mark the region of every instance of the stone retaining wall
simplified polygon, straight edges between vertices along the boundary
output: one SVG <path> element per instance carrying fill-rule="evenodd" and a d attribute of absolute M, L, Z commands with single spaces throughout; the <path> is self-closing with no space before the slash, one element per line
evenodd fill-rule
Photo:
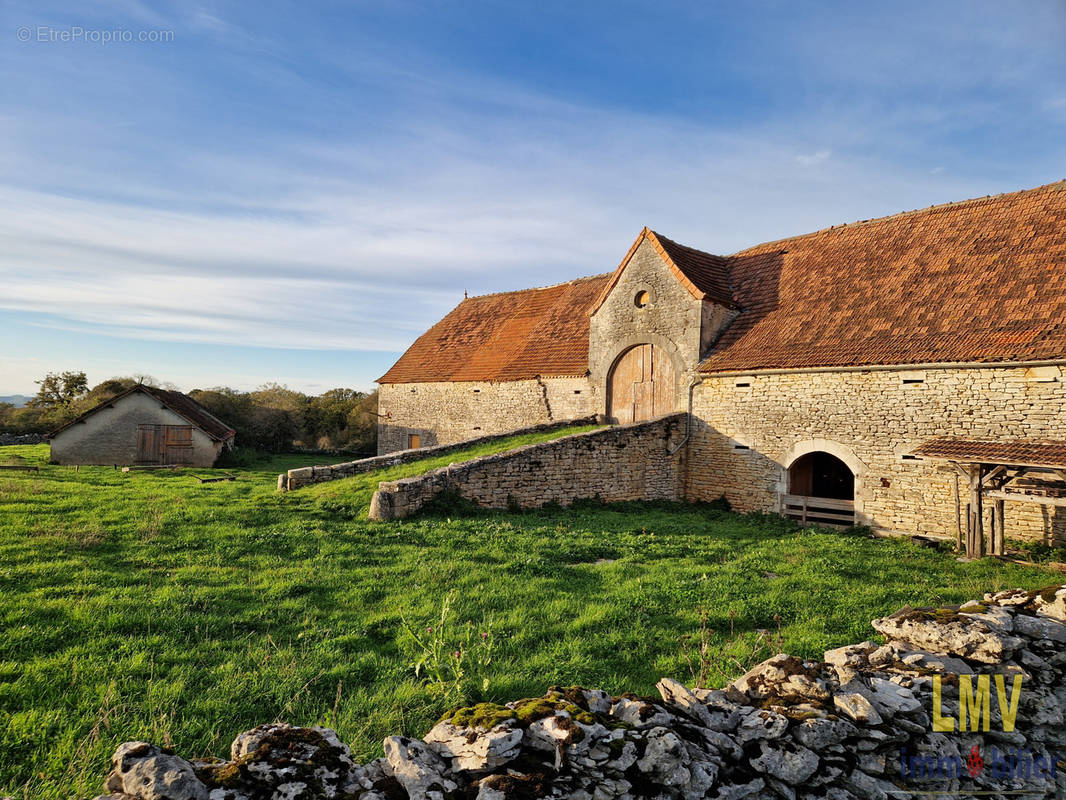
<path fill-rule="evenodd" d="M 453 452 L 486 443 L 514 436 L 551 431 L 572 426 L 594 424 L 595 416 L 542 424 L 496 434 L 488 435 L 444 445 L 407 450 L 330 465 L 315 466 L 290 470 L 278 476 L 278 491 L 292 490 L 304 486 L 343 478 L 367 472 Z"/>
<path fill-rule="evenodd" d="M 658 682 L 659 697 L 611 696 L 600 690 L 554 688 L 540 698 L 499 705 L 488 703 L 449 712 L 422 740 L 390 735 L 384 741 L 384 757 L 359 766 L 334 730 L 273 723 L 239 734 L 227 760 L 181 757 L 147 742 L 127 742 L 117 749 L 101 800 L 345 800 L 531 800 L 539 797 L 578 800 L 694 800 L 701 798 L 768 800 L 907 800 L 941 795 L 973 800 L 979 797 L 1059 798 L 1066 789 L 1066 685 L 1066 586 L 1036 592 L 1017 590 L 985 595 L 985 600 L 947 609 L 907 609 L 872 623 L 887 643 L 865 642 L 828 651 L 822 660 L 806 660 L 782 654 L 765 661 L 722 690 L 688 688 L 670 677 Z M 960 706 L 969 709 L 966 731 L 959 730 Z M 967 697 L 976 693 L 982 705 L 975 711 Z"/>
<path fill-rule="evenodd" d="M 474 437 L 506 433 L 517 428 L 591 416 L 597 413 L 601 404 L 587 378 L 580 376 L 568 378 L 553 377 L 503 382 L 436 382 L 409 384 L 381 384 L 378 397 L 378 455 L 407 449 L 410 435 L 418 435 L 423 446 L 435 446 L 460 442 Z"/>
<path fill-rule="evenodd" d="M 388 520 L 410 516 L 443 492 L 454 492 L 479 505 L 492 508 L 538 507 L 550 501 L 566 505 L 576 499 L 598 497 L 605 501 L 678 499 L 683 484 L 683 452 L 668 456 L 668 447 L 679 445 L 685 432 L 686 414 L 676 413 L 652 421 L 582 433 L 452 465 L 411 478 L 381 483 L 371 502 L 370 518 Z"/>

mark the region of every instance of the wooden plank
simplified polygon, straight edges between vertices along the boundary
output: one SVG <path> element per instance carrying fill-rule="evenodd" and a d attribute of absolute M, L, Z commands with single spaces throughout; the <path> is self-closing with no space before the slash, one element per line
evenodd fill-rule
<path fill-rule="evenodd" d="M 38 472 L 39 470 L 39 466 L 7 465 L 0 465 L 0 470 L 25 471 L 31 471 Z"/>
<path fill-rule="evenodd" d="M 231 481 L 235 481 L 237 476 L 227 473 L 222 476 L 210 477 L 202 477 L 197 475 L 193 475 L 201 484 Z"/>
<path fill-rule="evenodd" d="M 993 509 L 993 554 L 998 555 L 1005 555 L 1005 510 L 1004 512 L 1005 501 L 1001 499 L 995 499 Z"/>
<path fill-rule="evenodd" d="M 654 384 L 652 416 L 657 416 L 674 411 L 677 407 L 676 388 L 676 377 L 673 365 L 668 356 L 661 348 L 652 347 L 652 379 Z"/>
<path fill-rule="evenodd" d="M 181 465 L 173 464 L 146 464 L 144 465 L 135 465 L 123 467 L 121 472 L 128 473 L 135 471 L 160 470 L 172 470 L 179 469 Z"/>
<path fill-rule="evenodd" d="M 985 497 L 996 500 L 1005 500 L 1015 502 L 1033 503 L 1050 506 L 1059 507 L 1066 507 L 1066 497 L 1051 497 L 1018 493 L 1006 491 L 987 490 L 983 493 Z"/>
<path fill-rule="evenodd" d="M 809 506 L 854 512 L 854 501 L 798 495 L 782 495 L 782 501 L 786 503 L 805 504 Z"/>
<path fill-rule="evenodd" d="M 628 424 L 634 421 L 634 406 L 633 385 L 643 379 L 643 347 L 637 346 L 626 351 L 617 361 L 611 371 L 608 390 L 609 406 L 608 413 L 615 424 Z"/>

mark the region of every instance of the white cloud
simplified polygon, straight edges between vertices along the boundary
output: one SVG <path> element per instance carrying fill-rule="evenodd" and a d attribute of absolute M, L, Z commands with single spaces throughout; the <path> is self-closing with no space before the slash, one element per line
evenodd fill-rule
<path fill-rule="evenodd" d="M 795 159 L 800 165 L 809 167 L 820 164 L 828 160 L 831 155 L 831 151 L 827 149 L 823 149 L 811 154 L 802 154 L 795 156 Z"/>
<path fill-rule="evenodd" d="M 944 156 L 961 120 L 970 126 L 997 110 L 970 90 L 1000 72 L 997 60 L 954 72 L 952 101 L 885 103 L 883 92 L 902 82 L 911 91 L 951 64 L 939 52 L 899 67 L 898 36 L 845 37 L 855 52 L 836 50 L 840 30 L 823 32 L 795 38 L 806 67 L 860 83 L 865 91 L 816 106 L 765 110 L 758 123 L 715 124 L 647 109 L 640 112 L 581 105 L 494 77 L 474 76 L 348 48 L 314 54 L 347 81 L 374 84 L 400 99 L 394 107 L 361 109 L 336 130 L 288 128 L 279 111 L 277 126 L 249 138 L 173 137 L 157 143 L 141 114 L 67 115 L 41 108 L 0 113 L 0 309 L 40 313 L 65 329 L 152 340 L 320 349 L 401 350 L 469 291 L 473 294 L 556 282 L 613 269 L 643 224 L 697 247 L 724 254 L 763 241 L 853 220 L 1055 180 L 1022 154 L 1008 166 L 975 159 L 963 168 Z M 344 89 L 311 87 L 297 65 L 286 58 L 234 60 L 237 68 L 344 103 Z M 196 5 L 185 16 L 200 30 L 231 33 L 231 24 L 215 9 Z M 190 86 L 165 84 L 175 105 L 197 106 Z M 142 2 L 128 0 L 130 17 L 163 25 Z M 274 46 L 233 35 L 233 51 Z M 78 65 L 53 65 L 66 81 Z M 938 40 L 938 29 L 922 29 L 922 40 Z M 1037 85 L 1012 71 L 1012 85 Z M 851 68 L 856 53 L 863 55 L 863 71 Z"/>

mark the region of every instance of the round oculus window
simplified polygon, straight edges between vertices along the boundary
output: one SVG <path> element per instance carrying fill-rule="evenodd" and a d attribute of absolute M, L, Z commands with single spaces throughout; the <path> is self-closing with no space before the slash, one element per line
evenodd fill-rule
<path fill-rule="evenodd" d="M 634 296 L 634 303 L 637 308 L 643 308 L 650 304 L 651 300 L 651 295 L 649 291 L 645 290 L 641 290 Z"/>

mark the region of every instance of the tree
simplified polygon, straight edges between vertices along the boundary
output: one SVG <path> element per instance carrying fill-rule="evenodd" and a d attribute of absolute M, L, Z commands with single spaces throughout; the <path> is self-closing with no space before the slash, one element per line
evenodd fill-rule
<path fill-rule="evenodd" d="M 88 392 L 87 377 L 85 371 L 65 371 L 61 373 L 48 373 L 42 380 L 34 382 L 40 387 L 35 397 L 29 402 L 34 406 L 40 408 L 67 408 L 74 400 Z"/>

